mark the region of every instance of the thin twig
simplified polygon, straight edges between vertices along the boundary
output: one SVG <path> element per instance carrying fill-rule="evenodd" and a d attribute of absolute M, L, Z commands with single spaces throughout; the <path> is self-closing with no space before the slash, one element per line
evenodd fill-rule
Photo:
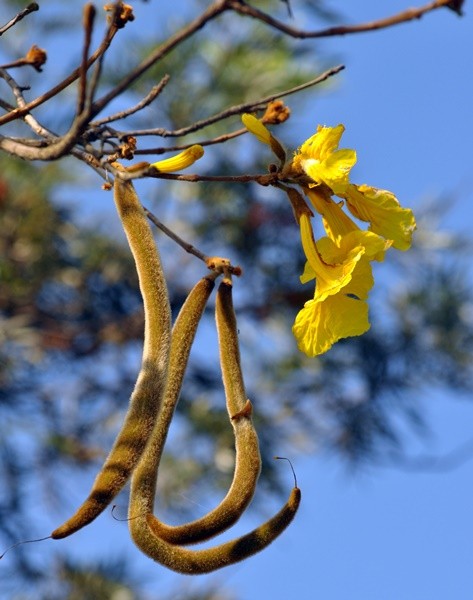
<path fill-rule="evenodd" d="M 100 99 L 95 102 L 92 107 L 93 114 L 97 114 L 114 99 L 126 90 L 135 81 L 144 73 L 157 62 L 163 58 L 177 46 L 200 30 L 209 22 L 228 9 L 227 0 L 218 0 L 212 4 L 198 17 L 156 49 L 147 57 L 132 71 L 121 80 L 113 89 Z"/>
<path fill-rule="evenodd" d="M 422 7 L 408 9 L 395 15 L 366 23 L 354 25 L 344 25 L 332 27 L 316 31 L 305 31 L 287 25 L 252 6 L 248 5 L 244 0 L 227 0 L 232 10 L 241 15 L 257 19 L 278 30 L 292 37 L 300 39 L 329 37 L 377 30 L 408 22 L 412 20 L 419 19 L 425 14 L 434 10 L 445 7 L 450 8 L 459 14 L 462 14 L 460 10 L 452 0 L 436 0 Z"/>
<path fill-rule="evenodd" d="M 277 173 L 264 174 L 225 176 L 208 176 L 196 174 L 179 174 L 161 173 L 155 170 L 151 170 L 145 174 L 148 177 L 176 181 L 184 181 L 192 183 L 204 182 L 220 182 L 245 183 L 254 182 L 264 186 L 274 185 L 278 182 L 279 174 Z"/>
<path fill-rule="evenodd" d="M 62 136 L 57 137 L 53 136 L 48 138 L 48 146 L 38 148 L 0 135 L 0 148 L 23 159 L 30 160 L 56 160 L 72 151 L 79 138 L 84 132 L 91 118 L 91 97 L 97 84 L 100 73 L 100 64 L 103 56 L 116 28 L 112 21 L 108 26 L 101 45 L 102 51 L 97 57 L 99 61 L 88 95 L 86 91 L 85 75 L 89 64 L 93 64 L 90 59 L 83 61 L 78 70 L 78 76 L 82 78 L 82 83 L 79 87 L 78 109 L 68 132 Z M 92 28 L 94 9 L 90 9 L 86 14 L 86 39 L 87 37 L 87 30 Z M 24 111 L 29 107 L 22 101 L 17 111 Z M 114 8 L 115 12 L 120 9 L 118 4 Z M 83 101 L 79 98 L 82 93 Z"/>
<path fill-rule="evenodd" d="M 0 98 L 0 107 L 8 111 L 13 109 L 14 108 L 11 104 Z M 0 66 L 0 70 L 2 70 L 4 68 Z"/>
<path fill-rule="evenodd" d="M 23 119 L 32 129 L 36 134 L 44 138 L 50 144 L 46 146 L 38 146 L 38 140 L 23 140 L 7 138 L 0 135 L 0 147 L 9 152 L 27 160 L 52 160 L 59 157 L 72 150 L 80 131 L 80 129 L 88 119 L 88 114 L 79 115 L 75 118 L 70 130 L 65 136 L 57 136 L 44 127 L 30 114 L 24 114 Z M 26 104 L 21 88 L 8 72 L 0 68 L 0 75 L 7 83 L 11 88 L 17 102 L 18 107 L 23 108 Z M 90 156 L 84 161 L 96 167 L 100 167 L 99 163 Z M 77 151 L 76 155 L 82 158 L 82 151 Z"/>
<path fill-rule="evenodd" d="M 6 31 L 12 27 L 18 22 L 31 13 L 35 11 L 39 10 L 39 5 L 35 2 L 31 2 L 27 7 L 22 10 L 13 18 L 3 26 L 0 29 L 0 36 L 4 34 Z"/>
<path fill-rule="evenodd" d="M 99 120 L 90 123 L 91 128 L 96 128 L 117 120 L 124 119 L 127 117 L 132 115 L 146 107 L 156 99 L 170 80 L 170 77 L 167 73 L 158 84 L 154 85 L 145 97 L 138 103 L 134 106 Z"/>
<path fill-rule="evenodd" d="M 161 147 L 155 148 L 136 150 L 134 154 L 137 155 L 157 155 L 170 152 L 182 151 L 196 144 L 196 143 L 202 146 L 209 146 L 219 144 L 238 137 L 249 132 L 246 128 L 241 128 L 241 129 L 209 139 L 180 145 L 170 146 L 165 148 Z"/>
<path fill-rule="evenodd" d="M 82 61 L 80 67 L 78 101 L 77 113 L 79 114 L 84 110 L 87 84 L 88 59 L 92 36 L 94 22 L 96 14 L 95 7 L 89 3 L 84 6 L 83 15 L 84 37 L 84 42 L 82 52 Z"/>
<path fill-rule="evenodd" d="M 210 258 L 191 244 L 186 242 L 165 225 L 150 211 L 147 208 L 143 207 L 146 215 L 151 222 L 170 238 L 174 241 L 180 246 L 187 252 L 192 255 L 193 255 L 205 263 Z"/>
<path fill-rule="evenodd" d="M 48 141 L 54 141 L 60 137 L 52 131 L 46 128 L 31 114 L 27 114 L 22 118 L 30 127 L 34 133 Z M 105 171 L 98 160 L 90 153 L 73 147 L 71 154 L 78 159 L 90 166 L 103 178 L 105 178 Z M 0 69 L 0 75 L 7 83 L 11 88 L 17 101 L 17 105 L 21 107 L 27 105 L 22 94 L 21 88 L 9 73 Z M 43 140 L 21 139 L 17 138 L 15 141 L 20 144 L 34 148 L 42 147 Z M 0 105 L 7 110 L 11 110 L 13 108 L 8 102 L 0 101 Z"/>
<path fill-rule="evenodd" d="M 88 112 L 91 118 L 95 114 L 92 109 L 92 104 L 99 82 L 102 70 L 103 62 L 105 55 L 106 54 L 102 54 L 98 59 L 95 65 L 94 69 L 89 86 L 88 95 L 87 93 L 85 108 Z"/>
<path fill-rule="evenodd" d="M 24 66 L 28 66 L 32 64 L 25 58 L 27 57 L 23 57 L 16 60 L 0 65 L 0 68 L 5 69 L 15 68 Z"/>
<path fill-rule="evenodd" d="M 41 147 L 25 143 L 13 138 L 9 138 L 0 135 L 0 148 L 13 155 L 26 160 L 36 160 L 49 161 L 56 160 L 72 151 L 78 137 L 82 134 L 84 126 L 87 122 L 89 117 L 85 114 L 75 118 L 68 132 L 63 136 L 51 138 L 50 142 L 47 146 Z"/>
<path fill-rule="evenodd" d="M 72 73 L 53 88 L 49 90 L 39 97 L 31 101 L 22 108 L 17 108 L 10 112 L 0 118 L 0 126 L 14 120 L 22 117 L 33 109 L 47 101 L 51 98 L 55 96 L 79 78 L 82 67 L 77 67 Z M 114 25 L 108 27 L 103 39 L 99 47 L 90 57 L 87 63 L 87 68 L 94 64 L 106 51 L 109 47 L 118 30 Z"/>
<path fill-rule="evenodd" d="M 280 98 L 296 93 L 320 83 L 335 75 L 344 69 L 345 65 L 338 65 L 329 69 L 312 80 L 286 90 L 275 93 L 255 101 L 244 103 L 239 105 L 235 105 L 214 115 L 198 121 L 189 126 L 174 130 L 168 130 L 161 128 L 131 131 L 127 133 L 136 137 L 141 136 L 156 135 L 162 137 L 177 137 L 187 135 L 224 119 L 247 112 L 253 112 L 265 108 L 268 103 Z"/>

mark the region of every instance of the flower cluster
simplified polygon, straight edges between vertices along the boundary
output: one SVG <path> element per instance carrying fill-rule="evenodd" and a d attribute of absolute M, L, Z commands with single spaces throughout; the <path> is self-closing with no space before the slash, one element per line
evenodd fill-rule
<path fill-rule="evenodd" d="M 335 127 L 318 127 L 317 132 L 302 144 L 291 160 L 281 168 L 280 176 L 283 181 L 298 185 L 310 202 L 310 207 L 321 216 L 326 235 L 315 242 L 311 222 L 312 210 L 304 203 L 292 203 L 300 228 L 302 245 L 307 261 L 301 279 L 302 283 L 316 279 L 315 296 L 306 303 L 295 319 L 293 330 L 300 350 L 309 356 L 322 354 L 341 338 L 360 335 L 369 329 L 367 297 L 374 282 L 370 263 L 374 260 L 383 261 L 386 250 L 390 247 L 405 251 L 410 247 L 412 235 L 416 225 L 412 210 L 401 207 L 397 199 L 391 192 L 366 185 L 355 185 L 349 181 L 350 171 L 356 162 L 356 151 L 338 148 L 345 126 L 339 125 Z M 242 117 L 245 127 L 262 142 L 273 148 L 279 144 L 265 126 L 253 116 L 247 114 Z M 365 231 L 344 211 L 344 207 L 358 220 L 370 223 Z M 290 198 L 294 198 L 295 188 L 285 188 Z"/>

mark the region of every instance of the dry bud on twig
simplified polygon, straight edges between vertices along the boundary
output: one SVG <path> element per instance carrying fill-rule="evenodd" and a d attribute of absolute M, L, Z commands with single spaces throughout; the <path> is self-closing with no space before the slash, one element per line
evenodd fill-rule
<path fill-rule="evenodd" d="M 275 100 L 268 103 L 265 113 L 261 119 L 264 124 L 279 124 L 284 122 L 289 119 L 291 112 L 290 108 L 286 106 L 282 100 Z"/>
<path fill-rule="evenodd" d="M 33 45 L 27 53 L 25 57 L 25 62 L 33 66 L 38 72 L 43 71 L 41 67 L 45 64 L 47 59 L 47 55 L 46 51 L 40 48 L 36 45 Z"/>
<path fill-rule="evenodd" d="M 118 5 L 110 4 L 104 5 L 104 10 L 112 13 L 111 16 L 112 24 L 118 29 L 125 27 L 126 23 L 134 20 L 133 9 L 131 5 L 120 2 Z"/>

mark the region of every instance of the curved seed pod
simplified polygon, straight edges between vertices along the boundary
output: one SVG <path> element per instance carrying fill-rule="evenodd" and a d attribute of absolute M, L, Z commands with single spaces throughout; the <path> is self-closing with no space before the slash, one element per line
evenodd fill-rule
<path fill-rule="evenodd" d="M 227 495 L 216 508 L 201 518 L 180 526 L 170 526 L 162 522 L 152 514 L 147 515 L 148 524 L 155 535 L 168 542 L 179 545 L 194 544 L 208 539 L 224 531 L 238 520 L 253 498 L 261 468 L 258 438 L 251 419 L 252 407 L 251 402 L 247 399 L 241 369 L 237 325 L 233 307 L 231 282 L 224 280 L 219 286 L 216 304 L 216 319 L 219 341 L 221 369 L 225 390 L 227 408 L 234 431 L 236 450 L 236 460 L 233 480 Z M 173 357 L 175 337 L 178 323 L 177 321 L 173 331 L 170 370 L 174 381 Z M 161 424 L 168 394 L 159 417 Z"/>
<path fill-rule="evenodd" d="M 185 574 L 204 574 L 240 561 L 262 550 L 278 537 L 292 521 L 300 505 L 301 493 L 298 487 L 293 488 L 287 502 L 277 514 L 259 527 L 244 536 L 209 549 L 199 550 L 190 550 L 168 542 L 156 535 L 149 525 L 149 521 L 153 518 L 152 512 L 154 503 L 156 487 L 156 475 L 160 457 L 155 453 L 156 448 L 162 448 L 162 436 L 167 434 L 156 427 L 150 440 L 132 476 L 129 512 L 129 527 L 132 539 L 139 549 L 155 561 L 177 572 Z M 244 407 L 239 413 L 237 421 L 246 422 Z M 222 294 L 223 299 L 228 292 L 228 282 L 221 285 L 219 290 L 227 289 Z"/>
<path fill-rule="evenodd" d="M 131 181 L 124 181 L 116 176 L 114 186 L 114 197 L 118 213 L 122 222 L 136 265 L 143 301 L 145 318 L 144 347 L 141 367 L 122 428 L 101 470 L 97 476 L 89 495 L 74 515 L 62 525 L 53 531 L 51 537 L 55 539 L 64 538 L 88 524 L 101 513 L 124 486 L 142 453 L 150 435 L 162 400 L 167 374 L 169 356 L 171 319 L 167 288 L 158 252 L 145 214 Z"/>
<path fill-rule="evenodd" d="M 261 551 L 272 543 L 288 526 L 292 521 L 298 510 L 301 499 L 301 490 L 297 487 L 293 487 L 287 502 L 279 512 L 259 527 L 245 535 L 212 548 L 200 550 L 191 550 L 167 542 L 154 535 L 148 525 L 145 517 L 141 516 L 129 519 L 129 526 L 132 538 L 135 543 L 144 553 L 157 562 L 170 569 L 183 574 L 195 575 L 208 573 L 241 561 Z M 147 497 L 150 491 L 149 475 L 141 462 L 132 478 L 132 486 L 130 510 L 130 514 L 143 514 L 138 511 L 148 511 L 151 504 Z M 147 458 L 144 454 L 142 460 L 144 464 Z"/>

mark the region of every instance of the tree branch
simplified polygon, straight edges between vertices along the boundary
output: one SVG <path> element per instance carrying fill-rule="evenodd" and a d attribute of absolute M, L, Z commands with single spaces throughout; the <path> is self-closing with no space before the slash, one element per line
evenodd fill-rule
<path fill-rule="evenodd" d="M 228 0 L 218 0 L 212 4 L 198 17 L 183 29 L 172 36 L 147 57 L 117 85 L 113 89 L 100 99 L 93 103 L 92 108 L 93 114 L 97 114 L 108 104 L 127 89 L 135 81 L 152 66 L 157 62 L 163 58 L 177 46 L 201 29 L 209 22 L 225 11 L 229 9 Z"/>
<path fill-rule="evenodd" d="M 243 16 L 247 16 L 261 21 L 270 26 L 292 37 L 301 39 L 318 38 L 351 34 L 378 30 L 421 18 L 424 14 L 440 8 L 449 8 L 461 15 L 461 7 L 463 0 L 459 1 L 445 0 L 436 0 L 422 7 L 408 9 L 390 17 L 355 25 L 344 25 L 332 27 L 316 31 L 306 31 L 289 26 L 258 9 L 248 4 L 243 0 L 228 0 L 228 3 L 233 11 Z"/>
<path fill-rule="evenodd" d="M 153 102 L 159 95 L 170 80 L 170 77 L 167 73 L 158 84 L 154 85 L 148 94 L 138 103 L 134 106 L 99 120 L 90 123 L 91 128 L 97 128 L 101 126 L 117 120 L 123 119 L 141 110 Z M 125 135 L 133 135 L 128 133 Z M 118 137 L 123 137 L 119 135 Z"/>
<path fill-rule="evenodd" d="M 35 11 L 39 10 L 39 6 L 36 2 L 32 2 L 2 27 L 0 29 L 0 36 L 2 36 L 6 31 L 12 27 L 18 22 L 31 13 Z"/>
<path fill-rule="evenodd" d="M 49 90 L 39 97 L 30 102 L 23 107 L 18 107 L 0 118 L 0 126 L 7 123 L 22 117 L 33 109 L 47 101 L 59 93 L 80 77 L 82 70 L 82 66 L 79 66 L 67 77 L 53 88 Z M 118 30 L 112 23 L 109 26 L 99 47 L 91 56 L 87 62 L 87 68 L 89 68 L 106 52 Z"/>
<path fill-rule="evenodd" d="M 159 128 L 131 131 L 125 135 L 144 136 L 156 135 L 162 137 L 178 137 L 187 135 L 217 122 L 228 118 L 232 116 L 254 111 L 265 108 L 268 103 L 285 96 L 293 94 L 318 84 L 324 81 L 338 73 L 344 69 L 345 65 L 338 65 L 326 71 L 314 79 L 289 89 L 267 96 L 256 101 L 249 102 L 233 106 L 212 116 L 206 118 L 195 122 L 192 125 L 175 130 L 167 130 L 163 128 Z M 117 132 L 118 138 L 126 134 Z"/>
<path fill-rule="evenodd" d="M 150 221 L 166 235 L 180 246 L 187 252 L 193 255 L 202 261 L 206 263 L 209 257 L 203 253 L 190 243 L 186 242 L 170 229 L 159 220 L 154 214 L 145 207 L 143 207 L 145 213 Z"/>

